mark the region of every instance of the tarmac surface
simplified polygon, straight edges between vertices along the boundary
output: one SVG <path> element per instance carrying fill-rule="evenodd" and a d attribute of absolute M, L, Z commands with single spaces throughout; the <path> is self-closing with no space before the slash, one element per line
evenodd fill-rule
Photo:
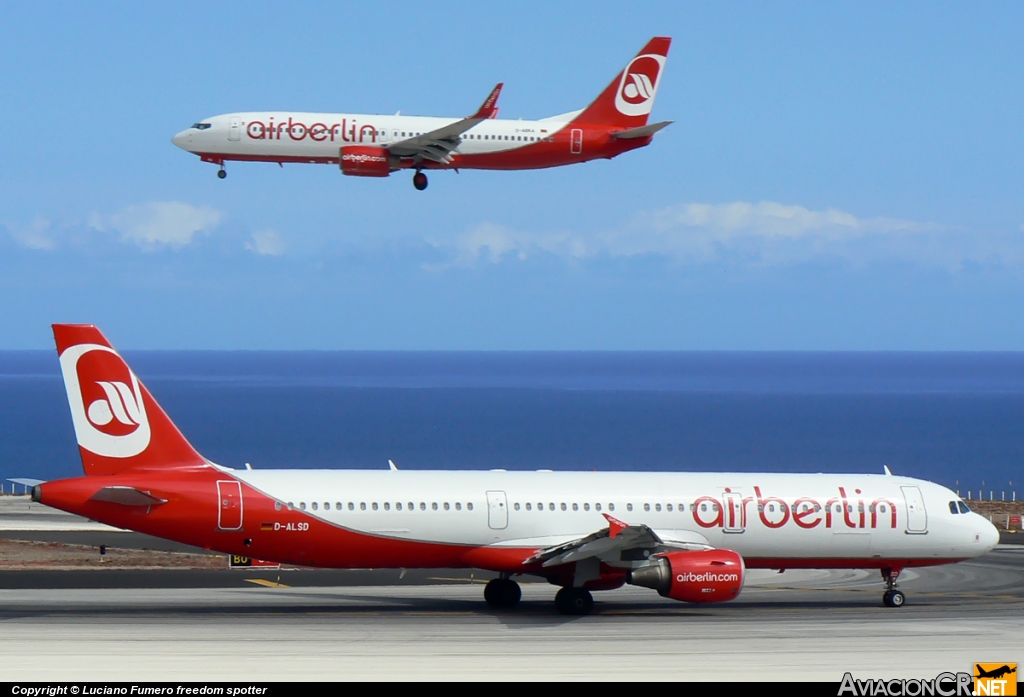
<path fill-rule="evenodd" d="M 969 671 L 973 662 L 1024 661 L 1024 546 L 1006 546 L 972 562 L 905 572 L 901 585 L 909 600 L 902 609 L 883 608 L 878 574 L 859 571 L 755 572 L 739 599 L 722 605 L 694 606 L 666 600 L 645 589 L 627 588 L 597 594 L 594 614 L 580 618 L 561 617 L 553 609 L 554 588 L 544 583 L 523 583 L 523 602 L 514 611 L 491 612 L 482 601 L 482 583 L 434 572 L 410 572 L 399 580 L 397 572 L 261 571 L 141 571 L 132 584 L 110 587 L 105 571 L 70 572 L 84 588 L 45 588 L 35 583 L 49 572 L 19 572 L 27 582 L 0 590 L 0 648 L 8 680 L 331 680 L 348 679 L 711 680 L 840 680 L 847 670 L 857 678 L 930 678 L 943 671 Z M 391 585 L 360 585 L 368 577 Z"/>
<path fill-rule="evenodd" d="M 837 683 L 848 670 L 857 678 L 930 678 L 944 671 L 969 671 L 973 662 L 1024 662 L 1024 545 L 1003 545 L 981 559 L 955 565 L 905 571 L 899 582 L 909 601 L 899 610 L 881 606 L 882 582 L 876 571 L 751 571 L 740 598 L 721 605 L 695 606 L 663 599 L 651 590 L 629 587 L 595 594 L 594 614 L 577 619 L 557 615 L 553 605 L 554 587 L 529 577 L 522 578 L 523 600 L 513 611 L 492 611 L 482 601 L 483 582 L 493 575 L 479 570 L 143 569 L 91 568 L 69 570 L 37 569 L 0 571 L 0 648 L 6 680 L 252 681 L 381 679 L 670 680 L 813 680 Z M 8 497 L 0 506 L 0 538 L 126 549 L 198 553 L 202 550 L 108 527 Z"/>

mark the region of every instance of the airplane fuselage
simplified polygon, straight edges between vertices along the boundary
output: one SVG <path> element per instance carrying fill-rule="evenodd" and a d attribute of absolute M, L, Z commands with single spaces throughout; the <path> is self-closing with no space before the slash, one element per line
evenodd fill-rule
<path fill-rule="evenodd" d="M 537 550 L 585 536 L 607 524 L 604 513 L 631 525 L 647 525 L 667 542 L 735 550 L 750 568 L 898 568 L 948 563 L 978 556 L 994 548 L 999 536 L 988 520 L 972 512 L 960 512 L 958 495 L 944 487 L 923 480 L 879 475 L 705 473 L 295 470 L 230 470 L 209 466 L 190 469 L 61 480 L 43 485 L 44 503 L 114 525 L 225 552 L 302 565 L 342 568 L 478 567 L 505 572 L 540 571 L 522 564 Z M 93 491 L 114 485 L 143 490 L 167 503 L 146 507 L 93 500 Z"/>
<path fill-rule="evenodd" d="M 173 137 L 174 144 L 201 157 L 203 161 L 222 164 L 228 161 L 340 164 L 341 148 L 349 146 L 388 147 L 456 123 L 459 119 L 415 116 L 293 112 L 247 112 L 210 117 Z M 493 119 L 484 120 L 461 135 L 461 142 L 451 154 L 451 163 L 405 157 L 396 158 L 391 168 L 519 170 L 554 167 L 600 159 L 610 159 L 624 152 L 648 145 L 653 136 L 619 140 L 611 135 L 622 128 L 573 122 L 574 113 L 536 121 Z"/>

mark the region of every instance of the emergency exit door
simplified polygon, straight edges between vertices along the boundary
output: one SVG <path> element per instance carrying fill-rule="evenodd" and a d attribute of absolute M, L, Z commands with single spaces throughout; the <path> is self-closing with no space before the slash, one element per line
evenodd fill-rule
<path fill-rule="evenodd" d="M 239 530 L 242 526 L 243 511 L 242 494 L 240 482 L 233 480 L 216 481 L 218 494 L 218 530 Z"/>
<path fill-rule="evenodd" d="M 486 491 L 488 503 L 488 524 L 491 529 L 499 530 L 507 528 L 508 522 L 507 498 L 504 491 Z"/>

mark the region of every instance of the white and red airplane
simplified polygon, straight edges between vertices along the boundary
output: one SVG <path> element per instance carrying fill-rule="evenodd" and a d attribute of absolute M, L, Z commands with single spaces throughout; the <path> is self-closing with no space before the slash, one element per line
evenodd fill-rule
<path fill-rule="evenodd" d="M 895 580 L 903 568 L 953 563 L 986 554 L 998 543 L 998 531 L 947 488 L 922 480 L 886 475 L 504 471 L 235 470 L 210 462 L 192 447 L 100 331 L 92 325 L 54 325 L 55 339 L 86 476 L 40 483 L 31 492 L 35 501 L 107 524 L 222 552 L 307 567 L 354 568 L 403 568 L 476 567 L 500 574 L 485 587 L 484 598 L 493 607 L 513 607 L 521 597 L 515 575 L 537 575 L 560 587 L 555 606 L 565 614 L 585 614 L 593 606 L 591 591 L 615 589 L 626 583 L 652 588 L 668 598 L 695 603 L 728 601 L 740 594 L 747 568 L 879 568 L 886 583 L 883 603 L 896 608 L 905 602 Z"/>
<path fill-rule="evenodd" d="M 283 112 L 253 112 L 226 114 L 203 120 L 172 137 L 173 144 L 219 166 L 218 177 L 225 178 L 224 163 L 230 160 L 287 163 L 337 164 L 346 176 L 386 177 L 400 169 L 414 169 L 413 186 L 422 191 L 429 184 L 424 169 L 471 169 L 514 170 L 547 168 L 613 157 L 651 143 L 654 134 L 672 122 L 648 123 L 672 39 L 665 37 L 654 37 L 588 108 L 535 121 L 497 119 L 497 101 L 503 84 L 498 84 L 474 114 L 462 119 L 417 116 Z"/>

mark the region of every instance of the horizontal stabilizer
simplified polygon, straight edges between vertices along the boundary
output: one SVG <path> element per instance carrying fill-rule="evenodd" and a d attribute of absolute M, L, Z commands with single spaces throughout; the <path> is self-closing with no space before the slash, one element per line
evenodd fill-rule
<path fill-rule="evenodd" d="M 44 480 L 40 480 L 31 478 L 11 478 L 7 480 L 16 484 L 28 487 L 36 486 L 36 485 L 44 483 Z"/>
<path fill-rule="evenodd" d="M 612 137 L 619 139 L 633 139 L 647 137 L 652 135 L 673 123 L 673 121 L 665 121 L 612 133 Z"/>
<path fill-rule="evenodd" d="M 150 494 L 131 487 L 123 486 L 109 486 L 101 489 L 91 496 L 91 500 L 113 503 L 130 506 L 150 506 L 159 505 L 167 502 L 167 500 L 155 497 Z"/>

